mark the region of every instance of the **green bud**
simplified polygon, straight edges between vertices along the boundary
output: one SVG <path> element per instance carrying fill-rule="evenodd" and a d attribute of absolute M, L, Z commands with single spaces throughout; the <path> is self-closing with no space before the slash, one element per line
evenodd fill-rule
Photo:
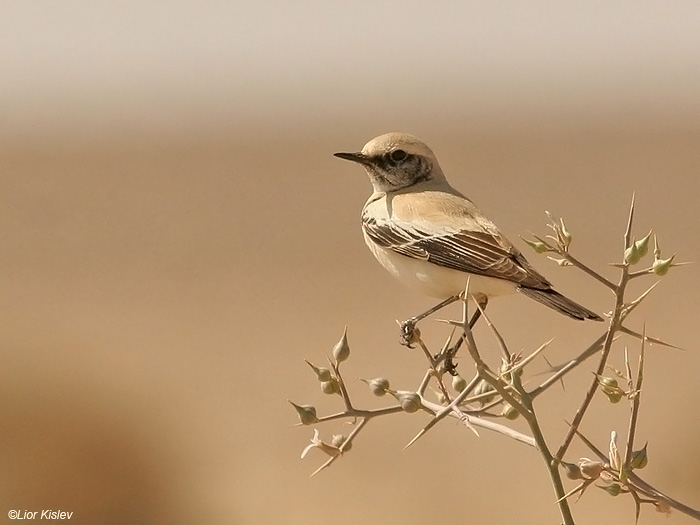
<path fill-rule="evenodd" d="M 329 395 L 336 394 L 340 394 L 340 388 L 338 380 L 334 378 L 329 379 L 331 380 L 321 382 L 321 388 L 322 392 Z"/>
<path fill-rule="evenodd" d="M 619 387 L 616 379 L 604 376 L 596 376 L 599 384 L 602 391 L 608 398 L 610 402 L 614 404 L 619 402 L 622 398 L 624 393 Z"/>
<path fill-rule="evenodd" d="M 548 251 L 548 248 L 546 244 L 540 241 L 535 241 L 531 240 L 521 237 L 521 241 L 522 240 L 534 250 L 538 254 L 544 253 Z"/>
<path fill-rule="evenodd" d="M 652 235 L 651 229 L 650 231 L 645 237 L 634 243 L 635 246 L 640 257 L 644 257 L 648 253 L 649 241 Z"/>
<path fill-rule="evenodd" d="M 622 489 L 620 485 L 616 483 L 611 483 L 613 484 L 603 486 L 599 486 L 599 488 L 603 489 L 605 491 L 610 495 L 614 497 L 618 496 L 622 491 Z"/>
<path fill-rule="evenodd" d="M 327 381 L 331 379 L 331 371 L 327 368 L 322 367 L 318 367 L 313 364 L 307 360 L 304 361 L 314 370 L 319 381 Z"/>
<path fill-rule="evenodd" d="M 467 386 L 467 381 L 463 378 L 457 374 L 453 376 L 452 381 L 452 388 L 457 392 L 462 392 Z"/>
<path fill-rule="evenodd" d="M 335 345 L 332 351 L 333 358 L 335 359 L 336 363 L 342 362 L 348 359 L 350 353 L 350 349 L 348 344 L 347 335 L 347 326 L 345 326 L 344 332 L 342 337 L 340 341 Z"/>
<path fill-rule="evenodd" d="M 299 417 L 300 421 L 303 425 L 311 425 L 317 423 L 318 421 L 316 409 L 313 405 L 298 405 L 291 401 L 289 402 L 295 409 Z"/>
<path fill-rule="evenodd" d="M 598 376 L 598 380 L 600 385 L 604 387 L 611 388 L 617 388 L 618 386 L 618 381 L 614 378 L 612 378 L 604 376 Z"/>
<path fill-rule="evenodd" d="M 514 420 L 519 417 L 519 413 L 514 407 L 507 403 L 504 403 L 503 410 L 502 408 L 501 416 L 509 420 Z"/>
<path fill-rule="evenodd" d="M 636 245 L 636 242 L 633 241 L 631 245 L 625 250 L 624 255 L 624 261 L 631 265 L 637 264 L 641 258 L 641 255 Z"/>
<path fill-rule="evenodd" d="M 642 449 L 633 452 L 630 464 L 631 469 L 644 469 L 648 462 L 647 449 L 648 442 Z"/>
<path fill-rule="evenodd" d="M 596 376 L 599 384 L 600 389 L 608 398 L 611 403 L 616 403 L 620 401 L 624 393 L 619 387 L 616 379 L 604 376 Z"/>
<path fill-rule="evenodd" d="M 663 276 L 667 274 L 671 266 L 676 255 L 674 254 L 673 256 L 667 259 L 656 259 L 652 265 L 652 270 L 655 274 L 659 276 Z"/>
<path fill-rule="evenodd" d="M 603 390 L 603 391 L 608 398 L 611 403 L 614 404 L 620 402 L 623 396 L 621 392 L 607 391 Z"/>

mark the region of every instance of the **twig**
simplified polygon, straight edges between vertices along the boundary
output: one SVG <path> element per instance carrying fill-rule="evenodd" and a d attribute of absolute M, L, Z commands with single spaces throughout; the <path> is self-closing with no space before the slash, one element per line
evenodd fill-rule
<path fill-rule="evenodd" d="M 577 357 L 566 364 L 559 367 L 557 371 L 540 385 L 531 391 L 530 394 L 533 398 L 538 396 L 548 389 L 553 384 L 559 380 L 565 375 L 581 364 L 585 360 L 594 355 L 601 349 L 608 333 L 605 332 L 585 350 Z"/>
<path fill-rule="evenodd" d="M 634 484 L 635 487 L 641 490 L 646 494 L 656 499 L 665 501 L 670 507 L 684 514 L 694 518 L 700 521 L 700 510 L 688 506 L 663 493 L 645 481 L 633 472 L 628 472 L 628 481 Z M 583 442 L 600 460 L 604 462 L 608 461 L 607 456 L 602 452 L 589 440 L 578 431 L 576 433 Z"/>
<path fill-rule="evenodd" d="M 646 327 L 644 327 L 642 334 L 640 353 L 636 383 L 632 392 L 631 405 L 631 413 L 627 439 L 625 458 L 625 465 L 629 465 L 632 458 L 634 442 L 641 398 L 641 391 L 643 379 L 643 372 L 645 352 Z M 630 374 L 630 382 L 632 382 Z M 631 383 L 629 386 L 631 390 Z"/>
<path fill-rule="evenodd" d="M 617 285 L 568 253 L 572 238 L 562 219 L 555 219 L 548 213 L 554 235 L 547 235 L 553 242 L 534 236 L 538 243 L 526 241 L 539 252 L 557 253 L 563 259 L 555 259 L 561 266 L 573 265 L 614 292 L 614 308 L 608 313 L 609 325 L 601 335 L 575 358 L 561 366 L 551 369 L 551 376 L 528 392 L 524 386 L 522 378 L 525 367 L 550 344 L 550 340 L 523 358 L 523 351 L 513 353 L 477 298 L 469 294 L 469 278 L 463 295 L 462 320 L 444 322 L 460 329 L 461 333 L 454 344 L 455 327 L 438 353 L 432 354 L 414 324 L 421 316 L 412 319 L 410 344 L 418 343 L 429 364 L 416 391 L 392 390 L 384 377 L 367 382 L 375 395 L 392 394 L 400 405 L 373 410 L 358 409 L 353 406 L 340 370 L 340 361 L 347 359 L 347 354 L 341 359 L 330 360 L 332 372 L 310 365 L 315 370 L 325 393 L 340 394 L 346 408 L 341 412 L 318 418 L 311 405 L 294 405 L 302 422 L 307 425 L 351 418 L 356 425 L 347 437 L 335 436 L 332 445 L 319 440 L 317 432 L 302 456 L 316 446 L 330 456 L 312 475 L 316 474 L 329 466 L 347 451 L 358 434 L 372 419 L 402 412 L 425 411 L 433 416 L 404 448 L 408 448 L 446 417 L 458 419 L 478 435 L 477 428 L 497 433 L 537 449 L 546 465 L 564 525 L 574 525 L 568 498 L 575 493 L 581 495 L 597 478 L 606 483 L 605 488 L 617 493 L 631 493 L 638 522 L 642 504 L 655 504 L 661 510 L 671 508 L 700 520 L 700 511 L 691 508 L 663 494 L 640 478 L 634 471 L 646 462 L 645 450 L 634 451 L 640 409 L 646 347 L 647 343 L 679 348 L 659 339 L 647 336 L 645 326 L 641 334 L 624 326 L 627 318 L 649 294 L 658 281 L 633 301 L 626 302 L 625 296 L 629 280 L 643 276 L 662 275 L 670 268 L 687 263 L 673 263 L 673 258 L 661 260 L 657 240 L 654 249 L 655 265 L 632 273 L 629 268 L 647 254 L 647 243 L 652 231 L 638 242 L 632 236 L 636 200 L 633 194 L 624 235 L 624 254 L 622 262 L 611 265 L 621 270 Z M 586 391 L 565 436 L 554 455 L 549 448 L 534 406 L 538 396 L 594 355 L 599 355 L 594 379 Z M 591 444 L 578 430 L 599 387 L 615 402 L 625 394 L 631 403 L 624 461 L 619 455 L 616 432 L 611 433 L 610 450 L 607 457 Z M 629 350 L 625 349 L 625 373 L 614 371 L 618 376 L 627 378 L 627 392 L 623 391 L 612 379 L 603 377 L 613 344 L 623 334 L 641 339 L 637 377 L 633 379 Z M 494 370 L 483 360 L 471 330 L 472 324 L 482 315 L 501 350 L 503 364 Z M 476 368 L 476 376 L 467 384 L 462 377 L 454 377 L 451 390 L 446 387 L 446 373 L 456 376 L 453 357 L 464 342 Z M 587 460 L 574 464 L 561 461 L 576 435 L 602 460 L 594 462 Z M 526 420 L 531 436 L 489 419 L 495 417 L 517 417 L 518 413 Z M 565 491 L 560 468 L 562 464 L 570 478 L 584 480 L 570 492 Z M 440 403 L 429 402 L 424 395 L 435 377 Z M 469 320 L 468 298 L 474 300 L 477 309 Z M 505 405 L 499 415 L 489 411 L 498 405 Z M 337 382 L 337 387 L 327 388 L 329 381 Z"/>
<path fill-rule="evenodd" d="M 485 429 L 505 436 L 532 447 L 537 448 L 536 442 L 532 437 L 517 431 L 509 427 L 484 418 L 470 415 L 469 422 L 472 426 Z M 444 408 L 444 406 L 423 400 L 423 403 L 426 408 L 436 414 Z M 460 417 L 452 410 L 448 415 L 451 417 Z"/>
<path fill-rule="evenodd" d="M 629 266 L 625 265 L 622 269 L 619 283 L 615 288 L 615 306 L 605 338 L 603 345 L 602 353 L 596 373 L 596 376 L 591 383 L 581 404 L 574 417 L 571 425 L 564 439 L 555 456 L 558 461 L 561 461 L 580 425 L 598 387 L 598 376 L 603 374 L 615 335 L 615 333 L 621 322 L 624 308 L 624 296 L 629 274 Z M 634 193 L 633 195 L 627 225 L 624 237 L 624 251 L 630 246 L 631 239 L 631 235 L 634 213 Z"/>
<path fill-rule="evenodd" d="M 514 387 L 520 396 L 518 404 L 511 403 L 527 422 L 539 451 L 548 470 L 562 519 L 565 525 L 573 525 L 574 521 L 558 467 L 558 463 L 554 460 L 542 431 L 534 409 L 533 396 L 529 395 L 523 387 L 520 376 L 520 369 L 513 366 L 510 375 Z M 476 363 L 481 376 L 481 370 L 488 371 L 488 367 L 481 361 L 474 342 L 472 333 L 467 325 L 465 332 L 468 343 L 467 347 Z M 499 345 L 506 360 L 510 363 L 512 359 L 512 355 L 498 330 L 482 311 L 481 312 Z M 527 359 L 531 359 L 545 348 L 550 342 L 546 342 Z M 492 385 L 501 393 L 498 387 L 498 380 Z M 482 375 L 484 379 L 488 381 L 487 375 Z"/>
<path fill-rule="evenodd" d="M 354 438 L 361 430 L 364 426 L 369 420 L 365 418 L 360 420 L 360 421 L 350 434 L 346 440 L 341 446 L 337 455 L 332 456 L 323 464 L 312 473 L 310 477 L 314 476 L 326 468 L 327 468 L 337 459 L 341 457 L 344 449 L 347 448 Z"/>

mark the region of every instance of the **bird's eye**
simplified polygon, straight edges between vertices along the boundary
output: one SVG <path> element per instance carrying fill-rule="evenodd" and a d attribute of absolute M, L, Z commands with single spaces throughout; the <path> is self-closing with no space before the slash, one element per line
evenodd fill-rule
<path fill-rule="evenodd" d="M 406 159 L 408 155 L 404 150 L 398 149 L 391 152 L 390 155 L 391 160 L 395 162 L 400 162 Z"/>

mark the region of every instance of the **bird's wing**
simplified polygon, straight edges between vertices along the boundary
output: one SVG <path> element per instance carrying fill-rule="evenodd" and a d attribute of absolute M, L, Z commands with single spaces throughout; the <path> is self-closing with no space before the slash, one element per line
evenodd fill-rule
<path fill-rule="evenodd" d="M 431 223 L 429 227 L 413 221 L 404 221 L 393 217 L 389 219 L 373 217 L 368 214 L 363 214 L 363 228 L 370 239 L 381 247 L 412 258 L 424 260 L 443 267 L 484 276 L 507 280 L 526 287 L 540 289 L 550 289 L 550 283 L 532 268 L 521 253 L 497 232 L 481 227 L 469 220 L 469 228 L 453 229 Z"/>

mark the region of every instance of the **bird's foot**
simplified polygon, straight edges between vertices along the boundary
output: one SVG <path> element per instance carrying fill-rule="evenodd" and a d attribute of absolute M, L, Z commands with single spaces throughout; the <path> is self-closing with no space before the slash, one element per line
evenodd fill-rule
<path fill-rule="evenodd" d="M 420 337 L 420 332 L 416 325 L 418 320 L 415 318 L 411 318 L 404 321 L 398 322 L 400 329 L 400 344 L 409 348 L 414 348 L 415 345 Z"/>
<path fill-rule="evenodd" d="M 457 370 L 457 363 L 454 362 L 454 358 L 456 357 L 456 353 L 459 348 L 459 344 L 451 347 L 444 348 L 433 356 L 433 361 L 436 363 L 442 363 L 442 371 L 448 373 L 452 376 L 456 376 L 458 374 Z"/>
<path fill-rule="evenodd" d="M 454 362 L 455 355 L 458 347 L 451 347 L 446 350 L 444 358 L 444 370 L 452 376 L 458 375 L 457 368 L 457 363 Z"/>

